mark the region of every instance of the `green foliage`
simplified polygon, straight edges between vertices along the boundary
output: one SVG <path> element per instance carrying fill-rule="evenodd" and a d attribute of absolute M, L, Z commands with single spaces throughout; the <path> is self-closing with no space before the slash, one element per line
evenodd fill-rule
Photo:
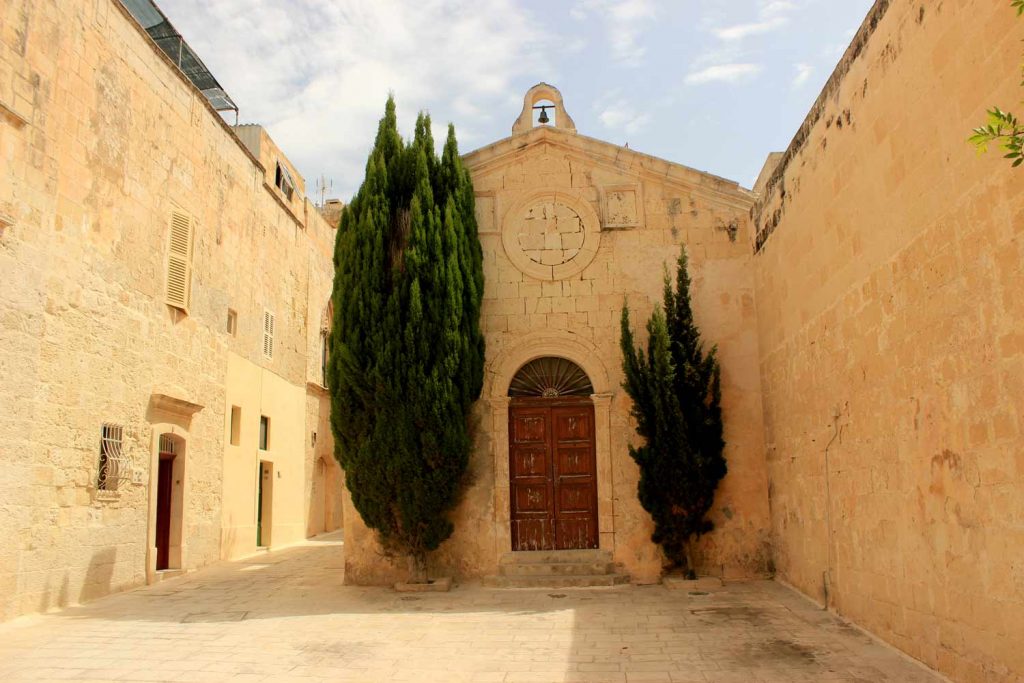
<path fill-rule="evenodd" d="M 413 558 L 418 581 L 425 578 L 425 558 L 454 531 L 448 515 L 462 491 L 471 446 L 470 409 L 482 389 L 484 342 L 479 323 L 483 287 L 482 254 L 477 234 L 472 183 L 458 152 L 454 128 L 450 126 L 441 158 L 435 152 L 429 116 L 420 113 L 412 141 L 404 142 L 398 132 L 394 99 L 389 97 L 367 165 L 364 183 L 342 214 L 335 247 L 334 316 L 327 381 L 332 393 L 331 422 L 336 441 L 336 456 L 344 469 L 354 505 L 367 525 L 376 530 L 386 552 Z"/>
<path fill-rule="evenodd" d="M 686 252 L 684 247 L 677 262 L 675 290 L 666 271 L 662 309 L 656 309 L 647 324 L 648 341 L 646 350 L 636 347 L 631 329 L 628 307 L 623 308 L 621 320 L 621 344 L 625 377 L 624 387 L 632 399 L 638 434 L 645 439 L 645 445 L 629 449 L 640 470 L 638 493 L 641 504 L 651 515 L 655 525 L 652 541 L 660 544 L 671 564 L 692 571 L 688 556 L 689 541 L 711 530 L 714 525 L 705 517 L 713 502 L 715 490 L 726 472 L 720 403 L 720 370 L 714 347 L 705 353 L 693 316 L 690 299 Z"/>
<path fill-rule="evenodd" d="M 990 144 L 997 144 L 1005 151 L 1004 158 L 1011 160 L 1012 167 L 1018 167 L 1024 164 L 1024 128 L 1013 114 L 1002 110 L 998 106 L 987 111 L 988 119 L 985 125 L 975 128 L 968 140 L 970 144 L 974 145 L 980 154 L 986 153 Z M 1015 9 L 1018 17 L 1024 15 L 1024 0 L 1012 0 L 1011 5 Z M 1020 85 L 1024 86 L 1024 79 Z"/>
<path fill-rule="evenodd" d="M 1024 155 L 1021 150 L 1024 145 L 1024 129 L 1014 115 L 995 107 L 988 111 L 988 121 L 986 125 L 975 129 L 969 141 L 977 147 L 980 153 L 987 152 L 989 143 L 999 143 L 1005 152 L 1004 158 L 1012 160 L 1012 166 L 1017 167 L 1024 163 Z"/>

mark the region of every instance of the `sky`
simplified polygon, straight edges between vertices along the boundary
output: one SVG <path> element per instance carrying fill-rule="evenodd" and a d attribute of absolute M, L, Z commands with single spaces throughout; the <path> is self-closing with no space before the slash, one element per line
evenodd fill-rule
<path fill-rule="evenodd" d="M 410 137 L 417 112 L 428 110 L 440 145 L 449 122 L 455 124 L 461 152 L 467 152 L 509 136 L 528 88 L 543 81 L 558 87 L 579 132 L 752 186 L 769 152 L 784 151 L 872 4 L 870 0 L 219 0 L 156 0 L 240 108 L 240 123 L 261 123 L 304 176 L 312 199 L 318 177 L 332 184 L 327 196 L 348 200 L 361 184 L 367 156 L 389 91 L 395 94 L 402 134 Z"/>

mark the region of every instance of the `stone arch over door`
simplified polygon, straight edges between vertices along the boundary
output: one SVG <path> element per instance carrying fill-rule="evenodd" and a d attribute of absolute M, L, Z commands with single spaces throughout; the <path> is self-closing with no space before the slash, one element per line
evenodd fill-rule
<path fill-rule="evenodd" d="M 607 370 L 599 358 L 599 351 L 592 342 L 569 332 L 544 331 L 528 334 L 498 354 L 488 365 L 484 394 L 491 407 L 490 416 L 493 441 L 495 536 L 499 555 L 512 549 L 509 420 L 511 400 L 508 394 L 509 387 L 517 372 L 530 361 L 546 357 L 564 358 L 579 366 L 587 375 L 593 388 L 594 425 L 598 522 L 598 548 L 613 551 L 615 544 L 614 513 L 612 497 L 613 485 L 610 438 L 612 385 Z"/>

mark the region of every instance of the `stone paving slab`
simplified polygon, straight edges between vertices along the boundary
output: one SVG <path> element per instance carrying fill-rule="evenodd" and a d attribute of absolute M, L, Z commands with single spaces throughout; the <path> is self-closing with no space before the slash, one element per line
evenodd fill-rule
<path fill-rule="evenodd" d="M 449 594 L 399 594 L 389 589 L 342 586 L 343 546 L 336 534 L 253 560 L 225 564 L 183 577 L 51 614 L 23 618 L 0 626 L 0 681 L 157 681 L 265 683 L 330 681 L 565 682 L 775 683 L 792 681 L 932 683 L 943 680 L 819 609 L 784 587 L 771 581 L 726 584 L 725 588 L 702 596 L 658 586 L 568 590 L 495 590 L 472 584 L 457 586 Z"/>

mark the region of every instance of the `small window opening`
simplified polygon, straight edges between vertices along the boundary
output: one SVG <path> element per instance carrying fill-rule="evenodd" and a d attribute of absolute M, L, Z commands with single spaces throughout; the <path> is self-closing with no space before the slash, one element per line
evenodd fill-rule
<path fill-rule="evenodd" d="M 261 416 L 260 420 L 259 449 L 265 451 L 269 449 L 269 418 L 266 416 Z"/>
<path fill-rule="evenodd" d="M 237 330 L 237 312 L 229 308 L 227 312 L 227 318 L 226 327 L 227 333 L 233 336 L 236 336 Z"/>
<path fill-rule="evenodd" d="M 294 183 L 288 170 L 278 162 L 276 165 L 275 180 L 275 185 L 279 188 L 289 201 L 291 200 L 294 192 Z"/>
<path fill-rule="evenodd" d="M 166 454 L 172 456 L 176 454 L 176 446 L 174 441 L 168 434 L 164 434 L 159 437 L 159 451 L 162 455 Z"/>
<path fill-rule="evenodd" d="M 269 311 L 264 310 L 263 347 L 263 356 L 268 359 L 273 359 L 274 343 L 275 315 Z"/>
<path fill-rule="evenodd" d="M 230 423 L 230 444 L 237 447 L 240 443 L 241 408 L 238 406 L 231 406 Z"/>
<path fill-rule="evenodd" d="M 116 491 L 121 473 L 123 446 L 123 427 L 119 425 L 104 423 L 101 428 L 101 438 L 97 484 L 97 488 L 102 491 Z"/>
<path fill-rule="evenodd" d="M 176 209 L 171 212 L 170 222 L 165 299 L 167 304 L 188 313 L 191 298 L 192 264 L 195 235 L 195 222 L 191 215 Z"/>
<path fill-rule="evenodd" d="M 329 352 L 328 343 L 329 345 L 329 336 L 327 331 L 321 331 L 321 384 L 323 387 L 327 387 L 327 368 Z"/>

